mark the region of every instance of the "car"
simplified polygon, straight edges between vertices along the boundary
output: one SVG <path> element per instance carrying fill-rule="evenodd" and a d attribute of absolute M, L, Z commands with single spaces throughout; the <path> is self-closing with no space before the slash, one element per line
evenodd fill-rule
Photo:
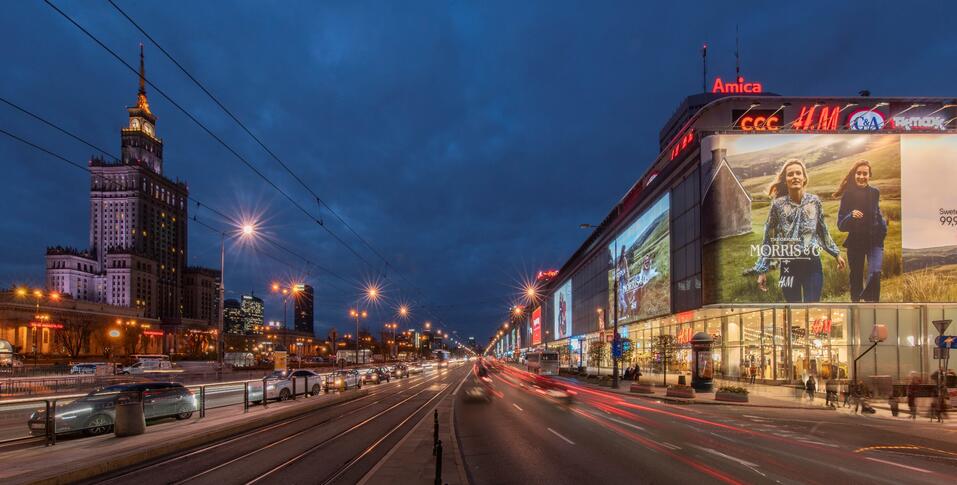
<path fill-rule="evenodd" d="M 361 388 L 362 383 L 359 374 L 357 370 L 351 369 L 353 370 L 341 370 L 333 372 L 326 377 L 326 383 L 325 388 L 326 392 L 333 390 L 345 390 L 353 387 L 357 389 Z"/>
<path fill-rule="evenodd" d="M 124 397 L 138 399 L 142 396 L 144 407 L 145 419 L 151 419 L 171 416 L 177 419 L 188 419 L 198 408 L 196 398 L 192 391 L 178 383 L 158 382 L 145 382 L 114 385 L 95 390 L 83 397 L 64 405 L 57 405 L 55 417 L 55 428 L 57 433 L 68 433 L 81 432 L 91 436 L 106 433 L 112 429 L 115 418 L 115 407 L 117 400 Z M 27 424 L 32 435 L 46 435 L 46 410 L 39 410 L 31 414 Z"/>
<path fill-rule="evenodd" d="M 411 374 L 419 374 L 423 372 L 423 367 L 418 363 L 413 363 L 408 366 L 410 375 Z"/>
<path fill-rule="evenodd" d="M 392 368 L 391 375 L 397 378 L 409 377 L 410 373 L 408 366 L 401 364 L 397 364 Z"/>
<path fill-rule="evenodd" d="M 299 369 L 292 372 L 291 377 L 294 381 L 294 390 L 296 395 L 308 393 L 314 395 L 321 393 L 322 389 L 322 384 L 324 380 L 323 376 L 309 369 Z"/>
<path fill-rule="evenodd" d="M 382 368 L 372 368 L 367 371 L 363 376 L 363 382 L 371 382 L 377 384 L 383 382 L 383 381 L 387 382 L 391 380 L 390 373 Z"/>
<path fill-rule="evenodd" d="M 323 376 L 308 369 L 299 369 L 294 371 L 275 371 L 264 379 L 266 386 L 266 399 L 284 401 L 289 399 L 296 395 L 310 393 L 314 395 L 322 391 Z M 249 386 L 249 401 L 257 403 L 262 401 L 262 381 L 250 381 Z"/>

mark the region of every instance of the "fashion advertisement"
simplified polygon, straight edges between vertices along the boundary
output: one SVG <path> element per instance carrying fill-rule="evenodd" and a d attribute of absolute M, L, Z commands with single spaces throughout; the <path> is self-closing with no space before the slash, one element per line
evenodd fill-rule
<path fill-rule="evenodd" d="M 717 135 L 706 138 L 702 145 L 702 227 L 704 298 L 707 303 L 798 302 L 918 302 L 949 301 L 957 268 L 957 203 L 946 185 L 957 172 L 946 160 L 957 160 L 957 137 L 945 135 L 854 134 L 784 135 Z"/>
<path fill-rule="evenodd" d="M 613 268 L 609 273 L 609 309 L 613 308 L 615 298 L 617 298 L 619 325 L 650 317 L 670 313 L 670 254 L 669 217 L 670 197 L 666 194 L 648 208 L 623 232 L 608 246 Z M 617 295 L 614 291 L 617 283 Z"/>
<path fill-rule="evenodd" d="M 537 345 L 541 344 L 542 340 L 542 333 L 541 326 L 542 320 L 541 315 L 542 311 L 541 307 L 536 307 L 533 311 L 531 319 L 531 345 Z"/>
<path fill-rule="evenodd" d="M 569 337 L 571 333 L 572 321 L 572 283 L 569 279 L 555 292 L 553 297 L 554 303 L 553 309 L 554 321 L 554 337 L 558 339 Z"/>

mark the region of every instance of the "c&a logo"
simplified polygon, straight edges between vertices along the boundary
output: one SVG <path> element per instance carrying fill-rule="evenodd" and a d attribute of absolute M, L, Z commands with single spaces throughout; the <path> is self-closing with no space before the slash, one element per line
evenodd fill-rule
<path fill-rule="evenodd" d="M 885 116 L 879 111 L 868 109 L 862 109 L 851 113 L 848 118 L 847 124 L 849 130 L 870 131 L 883 129 L 885 125 Z"/>

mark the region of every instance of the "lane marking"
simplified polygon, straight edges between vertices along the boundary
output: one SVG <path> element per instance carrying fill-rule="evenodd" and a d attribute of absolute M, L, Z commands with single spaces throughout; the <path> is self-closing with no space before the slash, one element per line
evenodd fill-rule
<path fill-rule="evenodd" d="M 680 450 L 681 448 L 682 447 L 666 442 L 660 442 L 659 444 L 663 446 L 672 450 Z"/>
<path fill-rule="evenodd" d="M 622 425 L 630 427 L 637 430 L 643 431 L 647 431 L 646 429 L 640 426 L 620 420 L 616 418 L 611 417 L 607 417 L 604 419 L 607 419 Z"/>
<path fill-rule="evenodd" d="M 514 407 L 520 411 L 524 411 L 521 407 L 514 403 L 512 403 Z"/>
<path fill-rule="evenodd" d="M 459 390 L 471 374 L 471 372 L 470 371 L 465 374 L 465 375 L 458 385 L 454 390 L 452 393 L 453 396 L 455 396 Z"/>
<path fill-rule="evenodd" d="M 759 465 L 739 458 L 734 457 L 710 448 L 692 445 L 694 447 L 711 454 L 733 461 L 739 464 L 751 468 L 756 467 Z"/>
<path fill-rule="evenodd" d="M 562 435 L 550 427 L 546 429 L 571 445 L 576 445 L 573 441 Z"/>
<path fill-rule="evenodd" d="M 866 457 L 866 459 L 873 461 L 895 466 L 914 471 L 925 473 L 931 473 L 929 470 L 913 467 L 893 462 L 875 458 L 871 457 Z"/>

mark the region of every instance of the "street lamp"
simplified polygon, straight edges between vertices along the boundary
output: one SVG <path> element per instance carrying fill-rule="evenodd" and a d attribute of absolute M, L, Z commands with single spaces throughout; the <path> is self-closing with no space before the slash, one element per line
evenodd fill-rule
<path fill-rule="evenodd" d="M 30 293 L 35 299 L 35 325 L 33 326 L 34 336 L 34 366 L 38 366 L 39 340 L 39 335 L 43 328 L 40 324 L 41 317 L 40 312 L 40 301 L 45 296 L 43 290 L 39 289 L 35 289 L 31 292 L 26 288 L 20 287 L 15 290 L 16 297 L 25 298 Z M 45 295 L 51 301 L 60 301 L 60 292 L 52 291 Z"/>
<path fill-rule="evenodd" d="M 612 388 L 619 388 L 618 375 L 618 360 L 614 351 L 616 347 L 620 346 L 618 330 L 619 310 L 618 306 L 619 296 L 619 278 L 617 273 L 618 257 L 618 238 L 615 238 L 611 261 L 614 264 L 613 269 L 614 273 L 613 284 L 613 323 L 612 374 Z M 598 229 L 599 226 L 588 224 L 580 224 L 579 227 L 583 229 Z M 666 372 L 667 361 L 664 364 Z"/>
<path fill-rule="evenodd" d="M 219 307 L 217 341 L 217 356 L 220 372 L 222 368 L 224 356 L 225 343 L 224 334 L 224 310 L 225 284 L 224 274 L 225 252 L 225 241 L 227 237 L 227 232 L 221 232 L 221 259 L 219 293 Z M 241 226 L 238 236 L 241 240 L 256 236 L 256 225 L 255 221 L 246 221 Z"/>
<path fill-rule="evenodd" d="M 355 348 L 355 362 L 358 366 L 359 362 L 360 343 L 359 332 L 359 324 L 360 318 L 366 318 L 368 314 L 365 310 L 360 311 L 356 309 L 351 309 L 350 314 L 356 321 Z"/>
<path fill-rule="evenodd" d="M 270 287 L 270 290 L 274 293 L 282 294 L 283 310 L 284 317 L 283 322 L 283 328 L 286 328 L 288 324 L 287 319 L 287 304 L 290 297 L 295 298 L 301 290 L 300 285 L 291 285 L 288 287 L 283 287 L 277 282 L 273 282 Z"/>

